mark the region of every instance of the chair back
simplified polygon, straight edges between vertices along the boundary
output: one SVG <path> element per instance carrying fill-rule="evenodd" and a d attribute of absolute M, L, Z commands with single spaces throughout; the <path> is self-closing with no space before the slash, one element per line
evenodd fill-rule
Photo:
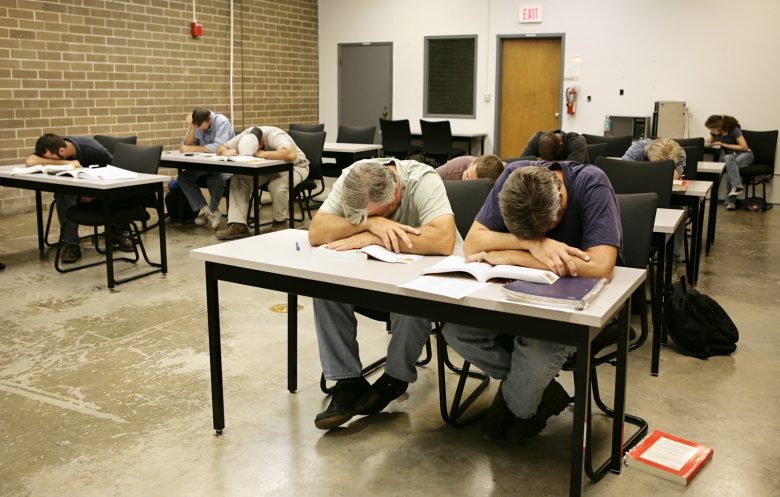
<path fill-rule="evenodd" d="M 338 131 L 337 142 L 342 143 L 373 144 L 375 138 L 376 130 L 376 126 L 362 127 L 340 125 Z"/>
<path fill-rule="evenodd" d="M 502 158 L 500 159 L 507 165 L 508 165 L 514 162 L 521 161 L 538 161 L 538 158 L 534 156 L 518 156 L 520 157 L 516 157 Z"/>
<path fill-rule="evenodd" d="M 157 174 L 163 147 L 162 145 L 150 146 L 142 146 L 119 142 L 116 145 L 113 157 L 112 165 L 120 168 L 138 173 Z"/>
<path fill-rule="evenodd" d="M 390 120 L 379 118 L 380 128 L 382 135 L 382 143 L 385 155 L 392 156 L 397 156 L 402 159 L 405 159 L 409 153 L 411 142 L 411 134 L 409 121 L 407 119 L 401 120 Z"/>
<path fill-rule="evenodd" d="M 471 227 L 476 216 L 482 207 L 493 186 L 490 180 L 483 178 L 465 181 L 443 181 L 446 193 L 453 211 L 457 228 L 462 238 L 465 238 Z"/>
<path fill-rule="evenodd" d="M 652 192 L 648 193 L 626 194 L 616 194 L 618 203 L 623 233 L 623 266 L 641 269 L 647 268 L 653 235 L 654 221 L 658 204 L 658 195 Z"/>
<path fill-rule="evenodd" d="M 601 143 L 589 143 L 586 145 L 587 153 L 587 160 L 589 164 L 595 164 L 595 161 L 600 157 L 607 157 L 607 142 Z"/>
<path fill-rule="evenodd" d="M 307 179 L 314 180 L 320 180 L 323 178 L 322 167 L 322 159 L 323 151 L 326 135 L 326 131 L 314 132 L 309 132 L 290 130 L 288 134 L 305 155 L 309 162 L 309 174 Z"/>
<path fill-rule="evenodd" d="M 325 127 L 324 123 L 315 124 L 293 123 L 289 125 L 288 131 L 318 132 L 323 132 Z"/>
<path fill-rule="evenodd" d="M 778 130 L 768 131 L 757 131 L 741 130 L 749 148 L 753 151 L 754 157 L 754 165 L 760 165 L 769 166 L 772 172 L 774 171 L 776 150 L 778 138 Z"/>
<path fill-rule="evenodd" d="M 117 143 L 125 143 L 134 145 L 137 144 L 137 135 L 132 135 L 124 137 L 117 137 L 105 135 L 94 135 L 93 138 L 105 148 L 113 155 Z"/>
<path fill-rule="evenodd" d="M 689 146 L 680 147 L 685 151 L 686 157 L 686 165 L 683 174 L 686 179 L 691 180 L 697 180 L 697 175 L 698 163 L 701 159 L 703 151 L 703 144 L 702 146 L 702 152 L 697 145 L 693 145 Z"/>
<path fill-rule="evenodd" d="M 429 121 L 420 119 L 421 133 L 423 142 L 422 147 L 423 154 L 444 155 L 449 155 L 452 148 L 453 139 L 449 120 L 439 121 Z"/>
<path fill-rule="evenodd" d="M 659 161 L 631 161 L 602 157 L 596 160 L 596 165 L 606 173 L 616 194 L 629 194 L 655 192 L 658 196 L 658 208 L 669 208 L 671 204 L 672 190 L 675 164 L 673 160 Z"/>
<path fill-rule="evenodd" d="M 631 145 L 633 140 L 630 135 L 620 136 L 611 136 L 607 137 L 603 136 L 586 134 L 581 134 L 586 140 L 586 144 L 601 143 L 607 143 L 607 148 L 605 154 L 606 157 L 622 157 Z"/>
<path fill-rule="evenodd" d="M 676 141 L 683 148 L 692 146 L 697 147 L 698 153 L 698 158 L 701 162 L 703 159 L 705 148 L 705 141 L 703 137 L 698 137 L 696 138 L 676 138 L 672 140 Z"/>

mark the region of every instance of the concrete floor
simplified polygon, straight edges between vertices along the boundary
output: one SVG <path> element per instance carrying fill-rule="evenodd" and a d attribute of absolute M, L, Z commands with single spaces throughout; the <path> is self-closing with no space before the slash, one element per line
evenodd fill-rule
<path fill-rule="evenodd" d="M 483 442 L 477 424 L 458 430 L 445 425 L 439 417 L 435 366 L 421 368 L 419 381 L 383 414 L 355 420 L 344 429 L 324 434 L 313 426 L 314 415 L 328 404 L 318 385 L 320 371 L 309 300 L 302 297 L 299 330 L 299 392 L 286 392 L 285 315 L 272 312 L 270 306 L 287 301 L 281 294 L 227 284 L 221 284 L 226 425 L 224 436 L 216 437 L 212 431 L 203 268 L 187 254 L 191 248 L 217 243 L 209 229 L 171 224 L 168 230 L 169 276 L 151 276 L 119 287 L 117 294 L 98 288 L 105 281 L 103 266 L 63 275 L 53 270 L 53 252 L 40 261 L 36 249 L 34 215 L 25 213 L 0 220 L 0 259 L 9 266 L 0 276 L 0 325 L 4 346 L 0 351 L 0 496 L 314 496 L 567 495 L 571 411 L 554 418 L 541 436 L 522 445 Z M 630 468 L 585 487 L 586 495 L 772 496 L 780 494 L 779 404 L 780 338 L 775 327 L 780 320 L 779 293 L 780 209 L 764 213 L 726 212 L 720 207 L 717 242 L 711 256 L 703 259 L 700 289 L 718 300 L 738 325 L 742 337 L 735 355 L 702 361 L 680 355 L 670 348 L 662 350 L 660 377 L 649 376 L 649 343 L 630 356 L 628 409 L 645 417 L 652 426 L 714 447 L 715 457 L 688 489 Z M 366 360 L 380 356 L 388 340 L 381 325 L 361 320 L 361 344 Z M 596 450 L 605 452 L 607 423 L 596 416 Z M 151 234 L 146 241 L 154 255 L 157 238 Z M 571 390 L 571 376 L 563 373 L 561 382 Z M 609 368 L 603 368 L 604 385 L 611 378 Z M 85 259 L 97 257 L 87 248 Z"/>

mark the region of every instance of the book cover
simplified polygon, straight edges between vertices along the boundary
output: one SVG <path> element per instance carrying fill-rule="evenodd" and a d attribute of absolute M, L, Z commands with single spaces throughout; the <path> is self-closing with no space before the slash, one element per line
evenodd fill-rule
<path fill-rule="evenodd" d="M 519 280 L 503 285 L 502 290 L 509 299 L 554 306 L 578 309 L 584 309 L 606 284 L 606 278 L 574 278 L 566 277 L 557 279 L 553 284 L 542 284 Z"/>
<path fill-rule="evenodd" d="M 625 459 L 626 465 L 677 483 L 687 486 L 694 477 L 712 457 L 714 449 L 656 430 L 646 437 L 626 454 Z"/>

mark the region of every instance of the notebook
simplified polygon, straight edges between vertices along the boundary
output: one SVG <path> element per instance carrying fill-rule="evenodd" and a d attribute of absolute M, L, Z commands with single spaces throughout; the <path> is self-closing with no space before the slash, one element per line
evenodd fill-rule
<path fill-rule="evenodd" d="M 606 284 L 607 280 L 603 278 L 566 278 L 558 278 L 554 283 L 550 284 L 533 283 L 520 280 L 508 283 L 501 288 L 509 300 L 524 302 L 547 306 L 578 310 L 585 309 Z"/>

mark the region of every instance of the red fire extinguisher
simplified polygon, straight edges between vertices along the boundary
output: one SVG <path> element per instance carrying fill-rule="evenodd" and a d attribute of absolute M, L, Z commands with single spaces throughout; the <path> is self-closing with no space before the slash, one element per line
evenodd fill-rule
<path fill-rule="evenodd" d="M 567 105 L 567 115 L 575 115 L 575 107 L 577 96 L 577 91 L 575 87 L 568 87 L 565 92 Z"/>

